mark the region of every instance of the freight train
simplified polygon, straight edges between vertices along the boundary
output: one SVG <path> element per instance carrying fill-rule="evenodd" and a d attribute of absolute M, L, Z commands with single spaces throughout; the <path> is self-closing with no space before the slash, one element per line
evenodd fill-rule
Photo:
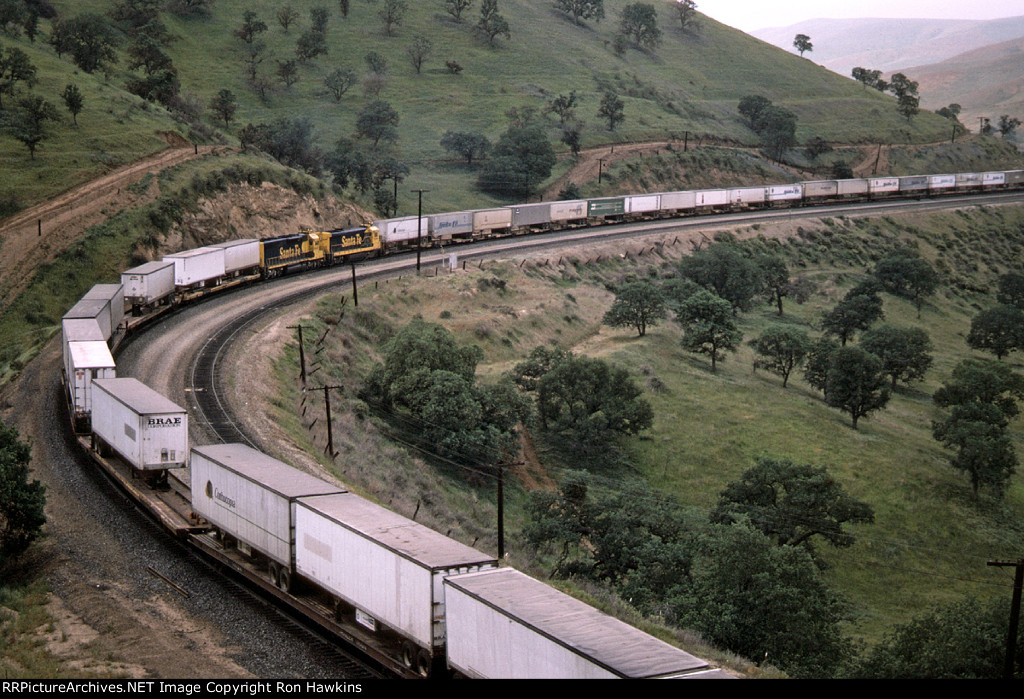
<path fill-rule="evenodd" d="M 375 224 L 385 252 L 420 245 L 444 244 L 501 235 L 510 235 L 600 224 L 741 210 L 874 200 L 902 197 L 925 197 L 1024 188 L 1024 170 L 975 173 L 810 181 L 799 183 L 723 189 L 692 190 L 537 203 L 477 210 L 378 220 Z"/>
<path fill-rule="evenodd" d="M 564 227 L 757 207 L 1018 188 L 1024 187 L 1024 170 L 950 175 L 810 182 L 774 186 L 676 192 L 536 204 L 387 220 L 351 229 L 300 232 L 262 240 L 237 240 L 170 255 L 121 273 L 121 284 L 97 284 L 62 318 L 63 378 L 74 431 L 100 463 L 121 463 L 130 481 L 140 477 L 154 493 L 167 488 L 168 472 L 189 471 L 191 487 L 185 487 L 188 524 L 174 529 L 201 548 L 230 563 L 228 549 L 245 553 L 237 565 L 269 582 L 284 596 L 314 595 L 334 621 L 372 635 L 382 652 L 411 674 L 480 677 L 722 677 L 725 673 L 682 651 L 602 613 L 471 548 L 242 445 L 197 446 L 188 444 L 188 412 L 135 379 L 118 378 L 113 352 L 129 328 L 156 320 L 165 308 L 242 283 L 274 277 L 291 270 L 327 266 L 409 247 L 414 239 L 426 245 Z M 166 523 L 174 519 L 159 506 L 150 509 Z M 137 498 L 148 499 L 147 491 L 131 487 Z"/>

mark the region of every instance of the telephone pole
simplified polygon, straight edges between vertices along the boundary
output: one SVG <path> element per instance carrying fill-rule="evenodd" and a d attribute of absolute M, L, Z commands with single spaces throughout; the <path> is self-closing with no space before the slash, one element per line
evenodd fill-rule
<path fill-rule="evenodd" d="M 423 194 L 431 190 L 411 190 L 418 194 L 418 211 L 417 234 L 417 262 L 416 264 L 417 274 L 419 274 L 421 267 L 421 246 L 422 218 L 422 200 Z"/>
<path fill-rule="evenodd" d="M 342 390 L 344 386 L 325 386 L 308 389 L 310 391 L 316 391 L 323 390 L 325 401 L 325 413 L 327 429 L 327 452 L 333 461 L 335 453 L 333 446 L 333 436 L 331 412 L 329 393 L 330 390 L 335 389 Z"/>
<path fill-rule="evenodd" d="M 304 354 L 303 331 L 303 326 L 299 325 L 295 326 L 287 326 L 287 329 L 298 329 L 298 343 L 300 359 L 300 377 L 304 388 L 305 387 L 307 378 Z"/>

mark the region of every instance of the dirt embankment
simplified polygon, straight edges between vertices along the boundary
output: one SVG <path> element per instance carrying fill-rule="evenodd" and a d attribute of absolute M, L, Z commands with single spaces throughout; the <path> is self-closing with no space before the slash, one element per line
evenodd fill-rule
<path fill-rule="evenodd" d="M 292 233 L 305 228 L 324 230 L 358 225 L 372 220 L 372 215 L 354 206 L 332 198 L 318 199 L 310 195 L 302 195 L 278 185 L 266 182 L 257 187 L 239 184 L 230 186 L 216 196 L 200 201 L 196 212 L 187 214 L 154 249 L 145 251 L 149 257 L 156 258 L 165 253 L 241 238 L 261 238 Z"/>

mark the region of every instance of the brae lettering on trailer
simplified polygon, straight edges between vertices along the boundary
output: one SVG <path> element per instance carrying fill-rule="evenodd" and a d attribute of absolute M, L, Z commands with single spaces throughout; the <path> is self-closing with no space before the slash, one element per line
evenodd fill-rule
<path fill-rule="evenodd" d="M 168 418 L 150 417 L 147 420 L 147 426 L 152 427 L 172 427 L 179 426 L 183 423 L 181 417 Z"/>

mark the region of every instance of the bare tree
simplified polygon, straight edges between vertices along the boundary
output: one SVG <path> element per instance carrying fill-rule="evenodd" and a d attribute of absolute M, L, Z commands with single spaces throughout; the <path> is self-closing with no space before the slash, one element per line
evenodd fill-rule
<path fill-rule="evenodd" d="M 421 35 L 414 38 L 412 42 L 407 46 L 406 51 L 409 58 L 418 75 L 421 73 L 421 69 L 423 65 L 430 56 L 432 52 L 433 44 L 427 37 Z"/>
<path fill-rule="evenodd" d="M 383 24 L 386 36 L 392 36 L 394 28 L 401 25 L 408 8 L 408 6 L 405 0 L 385 0 L 381 10 L 377 13 Z"/>
<path fill-rule="evenodd" d="M 445 0 L 445 10 L 454 18 L 457 23 L 461 23 L 462 19 L 461 20 L 462 13 L 472 5 L 473 0 Z"/>
<path fill-rule="evenodd" d="M 324 84 L 328 91 L 334 98 L 338 103 L 344 95 L 357 81 L 357 76 L 353 71 L 344 69 L 336 69 L 324 79 Z"/>

